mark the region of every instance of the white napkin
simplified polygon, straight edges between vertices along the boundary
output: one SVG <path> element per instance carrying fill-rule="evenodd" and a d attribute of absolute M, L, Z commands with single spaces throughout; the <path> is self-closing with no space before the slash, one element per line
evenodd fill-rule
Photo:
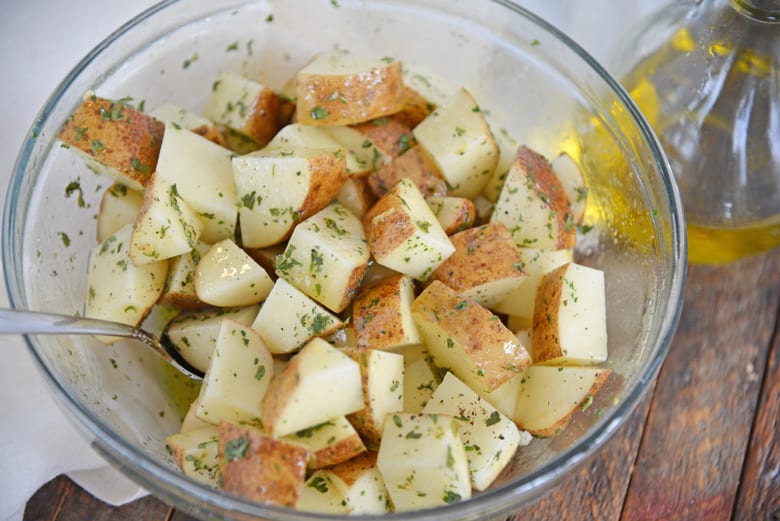
<path fill-rule="evenodd" d="M 122 504 L 146 493 L 109 466 L 94 451 L 63 414 L 46 386 L 23 341 L 17 337 L 0 337 L 0 450 L 0 520 L 21 521 L 25 503 L 38 488 L 55 476 L 66 473 L 89 492 L 111 504 Z M 0 69 L 5 74 L 0 86 L 0 97 L 3 101 L 3 119 L 0 128 L 0 195 L 4 196 L 18 150 L 36 114 L 55 87 L 88 51 L 122 23 L 153 4 L 153 0 L 126 0 L 122 2 L 106 2 L 99 0 L 81 0 L 77 9 L 67 0 L 4 0 L 0 28 Z M 641 14 L 658 5 L 662 0 L 642 0 L 634 3 L 615 0 L 517 0 L 522 4 L 564 29 L 598 59 L 604 60 L 624 29 Z M 8 307 L 4 283 L 0 279 L 0 305 Z"/>

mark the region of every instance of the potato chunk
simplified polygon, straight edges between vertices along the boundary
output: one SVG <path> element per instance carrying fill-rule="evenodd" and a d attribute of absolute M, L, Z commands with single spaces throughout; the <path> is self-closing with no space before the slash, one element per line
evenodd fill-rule
<path fill-rule="evenodd" d="M 398 112 L 403 106 L 403 83 L 401 62 L 391 59 L 359 57 L 341 49 L 320 54 L 296 74 L 296 120 L 303 124 L 325 126 L 349 125 L 366 121 Z"/>
<path fill-rule="evenodd" d="M 262 302 L 270 292 L 274 284 L 267 272 L 230 239 L 225 239 L 209 247 L 208 251 L 201 256 L 196 268 L 194 278 L 194 286 L 199 299 L 214 306 L 227 307 L 245 306 Z"/>
<path fill-rule="evenodd" d="M 183 433 L 178 433 L 167 437 L 166 442 L 183 474 L 200 482 L 208 484 L 216 488 L 218 484 L 218 437 L 219 431 L 216 426 L 211 425 Z"/>
<path fill-rule="evenodd" d="M 125 99 L 113 101 L 89 94 L 84 99 L 82 103 L 70 116 L 58 134 L 58 138 L 67 146 L 80 155 L 99 172 L 135 190 L 143 190 L 152 173 L 156 170 L 158 156 L 164 132 L 164 124 L 154 118 L 135 109 Z"/>
<path fill-rule="evenodd" d="M 584 216 L 587 200 L 588 191 L 582 171 L 580 167 L 572 157 L 566 153 L 562 153 L 552 161 L 551 165 L 563 188 L 571 205 L 571 211 L 574 223 L 577 224 L 581 223 Z"/>
<path fill-rule="evenodd" d="M 381 197 L 402 178 L 408 178 L 415 184 L 424 196 L 447 196 L 447 185 L 438 167 L 421 146 L 414 146 L 405 153 L 394 158 L 388 163 L 383 165 L 367 177 L 368 182 L 375 196 Z"/>
<path fill-rule="evenodd" d="M 328 474 L 331 482 L 338 489 L 345 501 L 350 514 L 384 514 L 392 511 L 389 498 L 388 492 L 381 474 L 376 466 L 377 452 L 366 452 L 352 459 L 348 460 L 329 469 Z"/>
<path fill-rule="evenodd" d="M 308 465 L 308 469 L 318 469 L 335 465 L 355 457 L 360 454 L 365 452 L 366 448 L 358 433 L 345 416 L 339 417 L 326 422 L 297 432 L 284 437 L 285 440 L 302 445 L 309 450 L 311 455 Z"/>
<path fill-rule="evenodd" d="M 437 366 L 449 369 L 474 389 L 480 391 L 492 391 L 525 369 L 531 362 L 525 349 L 514 334 L 506 328 L 496 316 L 473 300 L 462 296 L 439 281 L 433 281 L 412 304 L 412 313 L 419 330 Z"/>
<path fill-rule="evenodd" d="M 172 126 L 188 130 L 222 147 L 226 146 L 224 135 L 220 129 L 211 121 L 182 107 L 172 103 L 164 103 L 150 112 L 150 115 L 163 122 Z"/>
<path fill-rule="evenodd" d="M 449 236 L 467 229 L 473 226 L 476 222 L 477 213 L 475 205 L 470 199 L 458 197 L 438 196 L 428 196 L 426 200 L 436 216 L 445 232 Z"/>
<path fill-rule="evenodd" d="M 322 514 L 345 515 L 349 513 L 349 509 L 344 498 L 339 490 L 335 486 L 330 479 L 328 471 L 322 470 L 318 470 L 311 474 L 303 486 L 299 497 L 295 507 L 297 510 Z"/>
<path fill-rule="evenodd" d="M 208 305 L 199 299 L 194 284 L 194 276 L 200 257 L 207 252 L 210 246 L 200 240 L 191 251 L 170 259 L 170 267 L 164 291 L 158 303 L 162 305 L 183 309 L 202 309 Z"/>
<path fill-rule="evenodd" d="M 134 224 L 143 204 L 143 193 L 129 188 L 116 182 L 104 192 L 100 204 L 97 220 L 97 242 L 102 242 L 124 226 L 128 224 Z"/>
<path fill-rule="evenodd" d="M 358 159 L 349 149 L 345 149 L 343 145 L 331 137 L 326 128 L 303 125 L 299 123 L 291 123 L 280 130 L 268 144 L 266 148 L 285 150 L 295 150 L 301 148 L 328 150 L 335 153 L 341 151 L 345 158 L 346 170 L 349 175 L 361 174 L 367 171 L 366 162 Z"/>
<path fill-rule="evenodd" d="M 415 298 L 413 281 L 409 276 L 395 275 L 379 281 L 363 289 L 353 302 L 352 324 L 355 333 L 356 345 L 360 348 L 390 349 L 402 346 L 421 343 L 421 339 L 411 314 L 411 305 Z"/>

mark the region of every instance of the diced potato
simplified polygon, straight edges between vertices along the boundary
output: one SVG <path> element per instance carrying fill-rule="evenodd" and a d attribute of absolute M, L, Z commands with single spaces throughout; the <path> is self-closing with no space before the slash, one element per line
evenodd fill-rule
<path fill-rule="evenodd" d="M 298 148 L 293 150 L 277 149 L 266 149 L 250 156 L 237 157 L 233 159 L 234 176 L 239 200 L 239 218 L 242 236 L 242 244 L 246 247 L 265 247 L 280 243 L 289 237 L 297 223 L 325 208 L 338 194 L 346 178 L 345 155 L 321 149 Z"/>
<path fill-rule="evenodd" d="M 537 291 L 532 333 L 534 348 L 534 359 L 536 363 L 581 365 L 596 364 L 607 360 L 606 302 L 604 280 L 604 273 L 600 270 L 572 263 L 560 267 L 544 276 Z"/>
<path fill-rule="evenodd" d="M 236 422 L 257 420 L 260 416 L 262 400 L 273 377 L 273 363 L 272 356 L 259 336 L 251 328 L 229 319 L 223 319 L 213 355 L 206 371 L 198 398 L 197 416 L 202 420 L 216 425 L 223 420 Z"/>
<path fill-rule="evenodd" d="M 403 70 L 403 78 L 405 86 L 412 89 L 429 103 L 433 105 L 440 105 L 444 103 L 453 96 L 455 91 L 449 83 L 433 71 L 422 65 L 417 63 L 405 63 Z"/>
<path fill-rule="evenodd" d="M 252 80 L 231 72 L 224 72 L 214 84 L 204 107 L 204 115 L 216 123 L 228 127 L 258 143 L 258 148 L 266 145 L 281 127 L 287 123 L 292 113 L 292 105 L 266 86 Z"/>
<path fill-rule="evenodd" d="M 360 292 L 353 302 L 352 324 L 355 334 L 357 348 L 390 349 L 401 346 L 420 343 L 421 339 L 411 314 L 411 305 L 415 297 L 413 280 L 409 276 L 395 275 L 366 287 Z"/>
<path fill-rule="evenodd" d="M 400 273 L 394 270 L 380 264 L 371 259 L 368 267 L 362 281 L 362 287 L 368 287 L 382 280 L 400 275 Z"/>
<path fill-rule="evenodd" d="M 246 307 L 210 309 L 179 313 L 166 327 L 165 334 L 167 338 L 186 361 L 195 368 L 205 373 L 211 360 L 222 325 L 222 320 L 226 318 L 249 327 L 259 311 L 259 305 L 251 305 Z"/>
<path fill-rule="evenodd" d="M 378 453 L 377 464 L 391 498 L 396 511 L 401 512 L 445 505 L 471 498 L 471 485 L 465 448 L 458 434 L 459 422 L 450 414 L 398 413 L 393 415 L 386 421 L 381 445 Z"/>
<path fill-rule="evenodd" d="M 335 312 L 341 312 L 351 303 L 357 291 L 368 264 L 370 254 L 366 242 L 364 231 L 360 220 L 339 203 L 334 203 L 301 222 L 296 226 L 283 254 L 277 258 L 276 273 L 315 300 Z"/>
<path fill-rule="evenodd" d="M 74 111 L 60 130 L 58 137 L 64 144 L 82 157 L 99 172 L 110 177 L 132 189 L 142 191 L 155 169 L 164 132 L 164 125 L 160 121 L 133 108 L 126 99 L 113 101 L 88 94 L 78 108 Z"/>
<path fill-rule="evenodd" d="M 458 197 L 438 196 L 430 196 L 425 199 L 439 221 L 446 234 L 449 236 L 467 229 L 473 226 L 476 222 L 476 208 L 474 204 L 470 199 Z"/>
<path fill-rule="evenodd" d="M 278 278 L 255 319 L 252 326 L 264 339 L 273 354 L 283 354 L 290 353 L 299 349 L 311 339 L 316 336 L 324 337 L 341 328 L 343 324 L 339 318 L 311 299 L 298 289 L 282 278 Z"/>
<path fill-rule="evenodd" d="M 612 372 L 609 368 L 562 366 L 532 366 L 525 373 L 519 395 L 515 417 L 518 426 L 536 436 L 552 436 L 561 432 L 568 424 L 572 415 L 581 407 L 590 402 Z"/>
<path fill-rule="evenodd" d="M 438 384 L 438 380 L 427 360 L 422 357 L 406 365 L 404 376 L 404 412 L 421 413 L 432 396 Z"/>
<path fill-rule="evenodd" d="M 489 127 L 476 101 L 466 89 L 462 88 L 414 128 L 414 135 L 418 142 L 430 155 L 437 165 L 449 188 L 450 195 L 472 198 L 480 193 L 492 174 L 497 164 L 499 151 Z"/>
<path fill-rule="evenodd" d="M 268 273 L 230 239 L 225 239 L 209 247 L 208 251 L 201 256 L 196 268 L 194 278 L 194 286 L 199 299 L 214 306 L 227 307 L 245 306 L 262 302 L 270 292 L 274 284 Z"/>
<path fill-rule="evenodd" d="M 309 452 L 304 447 L 268 436 L 256 429 L 228 422 L 221 422 L 219 430 L 219 452 L 220 472 L 223 483 L 223 489 L 227 492 L 263 503 L 273 504 L 292 508 L 296 505 L 304 485 Z"/>
<path fill-rule="evenodd" d="M 177 186 L 179 195 L 197 214 L 203 223 L 203 232 L 200 240 L 211 244 L 234 236 L 237 218 L 236 202 L 237 198 L 232 166 L 232 152 L 188 130 L 169 124 L 166 129 L 159 155 L 156 176 L 164 178 L 171 184 Z"/>
<path fill-rule="evenodd" d="M 447 185 L 437 165 L 422 147 L 414 145 L 405 153 L 396 157 L 376 170 L 367 177 L 368 182 L 374 194 L 379 197 L 383 196 L 402 178 L 409 178 L 424 196 L 447 196 Z"/>
<path fill-rule="evenodd" d="M 303 148 L 329 150 L 334 153 L 340 151 L 344 154 L 347 174 L 353 175 L 368 172 L 365 162 L 361 161 L 349 150 L 330 136 L 326 129 L 298 123 L 291 123 L 280 130 L 268 144 L 266 148 L 276 148 L 282 150 L 295 150 Z"/>
<path fill-rule="evenodd" d="M 344 515 L 350 513 L 345 499 L 341 493 L 334 485 L 330 479 L 328 471 L 323 470 L 319 470 L 312 473 L 305 483 L 300 493 L 299 497 L 295 506 L 296 510 L 325 514 Z"/>
<path fill-rule="evenodd" d="M 492 203 L 496 202 L 502 189 L 508 173 L 514 161 L 519 146 L 518 142 L 503 129 L 493 134 L 499 149 L 499 159 L 492 175 L 480 194 Z"/>
<path fill-rule="evenodd" d="M 350 514 L 384 514 L 392 511 L 388 492 L 381 474 L 376 466 L 377 452 L 368 452 L 332 467 L 327 473 L 332 484 L 338 489 L 345 501 Z"/>
<path fill-rule="evenodd" d="M 216 488 L 219 482 L 218 447 L 219 429 L 215 426 L 209 425 L 187 432 L 181 432 L 167 437 L 166 442 L 182 472 L 187 476 Z"/>
<path fill-rule="evenodd" d="M 283 253 L 286 246 L 285 242 L 279 244 L 262 248 L 251 248 L 244 246 L 242 249 L 264 269 L 274 280 L 276 279 L 275 266 L 277 256 Z"/>
<path fill-rule="evenodd" d="M 337 418 L 283 437 L 282 439 L 302 445 L 308 449 L 311 455 L 308 464 L 308 469 L 318 469 L 328 467 L 340 463 L 356 456 L 366 451 L 366 448 L 358 433 L 346 417 L 341 416 Z"/>
<path fill-rule="evenodd" d="M 130 244 L 130 257 L 136 266 L 172 258 L 191 251 L 195 247 L 203 229 L 203 224 L 196 214 L 179 195 L 177 185 L 155 173 L 148 182 L 144 194 L 144 201 L 134 226 Z"/>
<path fill-rule="evenodd" d="M 525 318 L 528 322 L 526 327 L 529 327 L 534 315 L 534 305 L 538 286 L 543 276 L 560 266 L 572 261 L 573 257 L 572 250 L 542 250 L 531 248 L 518 248 L 521 254 L 524 270 L 528 276 L 522 284 L 513 290 L 501 301 L 493 305 L 493 310 L 514 317 Z"/>
<path fill-rule="evenodd" d="M 438 367 L 447 368 L 477 391 L 493 391 L 526 368 L 531 362 L 527 353 L 516 337 L 496 316 L 473 300 L 462 296 L 439 281 L 433 281 L 412 304 L 412 313 L 419 330 Z"/>
<path fill-rule="evenodd" d="M 320 338 L 314 338 L 298 353 L 292 358 L 288 366 L 273 380 L 263 401 L 262 412 L 263 425 L 275 437 L 285 436 L 359 410 L 364 407 L 360 368 L 357 363 Z"/>
<path fill-rule="evenodd" d="M 512 458 L 521 442 L 521 435 L 513 421 L 502 414 L 453 374 L 447 373 L 440 385 L 436 388 L 431 399 L 424 408 L 424 413 L 435 414 L 449 414 L 460 422 L 458 433 L 463 442 L 468 462 L 472 485 L 477 490 L 485 490 L 495 479 Z"/>
<path fill-rule="evenodd" d="M 490 219 L 494 210 L 494 204 L 485 197 L 482 194 L 472 199 L 476 210 L 477 218 L 477 223 L 482 224 L 487 223 Z"/>
<path fill-rule="evenodd" d="M 376 262 L 418 280 L 425 281 L 435 269 L 454 252 L 454 247 L 417 187 L 409 179 L 402 179 L 364 215 L 363 221 L 370 250 Z"/>
<path fill-rule="evenodd" d="M 387 58 L 364 58 L 342 50 L 320 54 L 298 72 L 296 78 L 296 119 L 303 124 L 323 126 L 349 125 L 366 121 L 398 112 L 403 106 L 403 83 L 401 62 Z"/>
<path fill-rule="evenodd" d="M 500 386 L 500 387 L 491 392 L 478 392 L 479 395 L 503 414 L 514 421 L 520 392 L 520 388 L 523 382 L 524 373 L 520 373 Z M 519 343 L 524 346 L 533 360 L 533 354 L 531 336 L 531 329 L 527 329 L 516 332 Z M 525 445 L 530 442 L 531 436 L 523 430 L 522 435 L 521 445 Z"/>
<path fill-rule="evenodd" d="M 552 161 L 551 165 L 563 188 L 571 205 L 571 211 L 574 223 L 577 224 L 581 223 L 585 212 L 588 191 L 581 168 L 571 156 L 565 153 L 562 153 Z"/>
<path fill-rule="evenodd" d="M 464 296 L 472 298 L 483 306 L 489 308 L 506 297 L 509 292 L 521 285 L 527 276 L 523 269 L 522 258 L 511 236 L 502 223 L 491 223 L 477 227 L 468 229 L 450 236 L 450 240 L 455 247 L 455 252 L 431 274 L 430 280 L 439 280 Z"/>
<path fill-rule="evenodd" d="M 570 249 L 575 245 L 576 239 L 575 225 L 566 193 L 548 161 L 544 157 L 527 147 L 521 146 L 509 171 L 491 217 L 491 222 L 499 221 L 504 223 L 519 247 L 530 247 L 542 249 Z"/>
<path fill-rule="evenodd" d="M 424 343 L 419 343 L 417 344 L 413 344 L 402 346 L 398 346 L 391 349 L 390 351 L 403 356 L 405 366 L 409 365 L 413 362 L 421 358 L 425 358 L 426 360 L 431 361 L 431 357 L 427 347 Z"/>
<path fill-rule="evenodd" d="M 412 129 L 418 125 L 422 121 L 436 108 L 436 105 L 417 90 L 405 84 L 403 91 L 403 106 L 402 110 L 393 116 L 402 122 Z"/>
<path fill-rule="evenodd" d="M 168 269 L 168 261 L 162 261 L 136 266 L 131 261 L 128 248 L 132 232 L 132 226 L 126 225 L 90 252 L 85 311 L 85 317 L 111 320 L 137 326 L 149 312 L 158 299 L 164 287 Z M 105 342 L 117 341 L 115 337 L 101 338 Z"/>
<path fill-rule="evenodd" d="M 335 200 L 343 205 L 360 219 L 377 200 L 366 179 L 353 176 L 351 176 L 343 184 Z"/>
<path fill-rule="evenodd" d="M 200 240 L 190 252 L 171 259 L 166 285 L 158 303 L 162 305 L 183 309 L 201 309 L 207 305 L 198 298 L 194 284 L 194 276 L 197 265 L 201 258 L 208 250 L 210 246 Z"/>
<path fill-rule="evenodd" d="M 159 120 L 175 127 L 177 126 L 190 131 L 222 147 L 226 146 L 224 135 L 220 129 L 211 121 L 173 103 L 164 103 L 153 110 L 150 115 Z"/>
<path fill-rule="evenodd" d="M 414 146 L 415 142 L 411 129 L 402 119 L 398 118 L 394 115 L 377 118 L 367 122 L 354 125 L 351 127 L 364 137 L 363 147 L 368 148 L 369 144 L 378 150 L 385 159 L 382 164 L 404 153 Z"/>
<path fill-rule="evenodd" d="M 102 242 L 124 226 L 128 224 L 134 224 L 143 204 L 143 193 L 129 188 L 116 182 L 104 192 L 101 200 L 97 218 L 97 241 Z"/>
<path fill-rule="evenodd" d="M 403 410 L 404 401 L 403 397 L 404 367 L 403 355 L 383 351 L 376 349 L 348 349 L 344 352 L 360 364 L 364 402 L 364 408 L 349 415 L 348 419 L 372 449 L 379 445 L 385 421 L 388 414 Z"/>
<path fill-rule="evenodd" d="M 196 413 L 198 405 L 198 401 L 197 398 L 192 401 L 184 418 L 180 427 L 179 432 L 181 434 L 207 427 L 214 428 L 213 424 L 204 421 L 197 417 Z"/>

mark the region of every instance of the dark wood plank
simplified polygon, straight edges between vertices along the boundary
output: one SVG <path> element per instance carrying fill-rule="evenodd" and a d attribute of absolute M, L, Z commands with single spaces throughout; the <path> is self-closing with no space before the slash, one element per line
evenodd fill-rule
<path fill-rule="evenodd" d="M 780 249 L 770 253 L 723 267 L 695 267 L 691 268 L 686 294 L 686 304 L 671 351 L 660 373 L 644 436 L 626 499 L 622 519 L 629 521 L 677 519 L 714 521 L 730 519 L 733 508 L 775 322 L 780 294 Z"/>
<path fill-rule="evenodd" d="M 27 503 L 23 517 L 24 521 L 53 521 L 59 512 L 65 499 L 75 486 L 72 481 L 63 476 L 60 476 L 53 479 L 39 489 Z"/>
<path fill-rule="evenodd" d="M 773 345 L 763 382 L 763 387 L 744 468 L 738 497 L 733 519 L 737 521 L 772 520 L 780 520 L 780 330 L 776 329 Z"/>

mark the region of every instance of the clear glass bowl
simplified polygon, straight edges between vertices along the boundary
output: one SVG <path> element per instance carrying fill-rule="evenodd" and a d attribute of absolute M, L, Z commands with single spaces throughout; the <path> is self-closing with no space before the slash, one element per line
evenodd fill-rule
<path fill-rule="evenodd" d="M 95 49 L 63 81 L 41 111 L 19 155 L 6 200 L 3 228 L 3 262 L 11 304 L 18 308 L 74 313 L 83 312 L 88 251 L 94 246 L 95 217 L 101 193 L 110 182 L 90 172 L 83 163 L 56 141 L 56 132 L 89 89 L 109 99 L 130 96 L 150 108 L 171 100 L 198 113 L 218 73 L 230 68 L 278 88 L 316 52 L 337 46 L 370 54 L 391 55 L 435 73 L 450 84 L 470 88 L 496 127 L 551 158 L 565 149 L 583 164 L 591 191 L 586 221 L 594 227 L 577 250 L 578 261 L 602 268 L 606 274 L 610 363 L 615 373 L 590 409 L 576 414 L 570 427 L 556 439 L 536 440 L 522 450 L 495 485 L 467 501 L 428 511 L 392 515 L 399 519 L 420 519 L 433 515 L 454 519 L 482 519 L 503 516 L 544 492 L 588 458 L 623 423 L 657 373 L 670 344 L 680 310 L 686 267 L 685 235 L 680 201 L 665 157 L 645 120 L 618 84 L 578 46 L 553 27 L 512 3 L 499 0 L 347 0 L 245 1 L 184 0 L 163 2 L 123 26 Z M 321 519 L 329 517 L 252 503 L 203 486 L 181 475 L 165 448 L 165 436 L 178 430 L 183 407 L 194 391 L 191 386 L 138 344 L 128 341 L 107 347 L 90 338 L 30 336 L 25 339 L 54 393 L 99 453 L 155 495 L 186 512 L 204 519 Z"/>

